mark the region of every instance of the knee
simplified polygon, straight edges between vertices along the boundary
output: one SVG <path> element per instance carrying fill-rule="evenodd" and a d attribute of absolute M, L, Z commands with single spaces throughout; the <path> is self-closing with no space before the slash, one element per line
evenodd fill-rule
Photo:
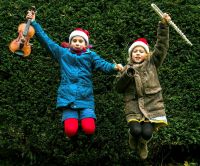
<path fill-rule="evenodd" d="M 138 122 L 129 122 L 128 127 L 129 125 L 130 130 L 130 134 L 133 136 L 140 137 L 140 136 L 142 132 L 142 128 L 140 123 Z"/>
<path fill-rule="evenodd" d="M 142 134 L 143 139 L 147 140 L 151 139 L 151 138 L 153 134 L 153 125 L 150 123 L 145 124 L 143 125 Z"/>
<path fill-rule="evenodd" d="M 95 119 L 91 118 L 85 118 L 81 120 L 81 124 L 83 132 L 87 135 L 91 135 L 94 134 L 96 127 L 95 123 Z"/>
<path fill-rule="evenodd" d="M 74 118 L 69 118 L 71 119 L 66 119 L 64 122 L 64 130 L 66 135 L 70 138 L 76 135 L 77 135 L 78 129 L 78 120 Z"/>

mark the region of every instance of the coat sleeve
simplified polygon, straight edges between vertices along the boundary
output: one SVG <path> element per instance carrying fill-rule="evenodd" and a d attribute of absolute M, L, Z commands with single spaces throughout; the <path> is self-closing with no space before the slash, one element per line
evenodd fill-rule
<path fill-rule="evenodd" d="M 127 87 L 130 83 L 133 78 L 134 74 L 135 73 L 133 68 L 129 66 L 125 66 L 124 68 L 125 68 L 123 72 L 124 73 L 122 73 L 118 75 L 117 76 L 115 82 L 116 91 L 119 93 L 124 93 L 127 88 Z"/>
<path fill-rule="evenodd" d="M 61 56 L 63 51 L 64 51 L 64 48 L 63 48 L 56 43 L 48 37 L 48 36 L 44 31 L 40 25 L 40 24 L 35 21 L 34 21 L 31 23 L 34 28 L 36 32 L 36 36 L 38 37 L 39 41 L 43 47 L 44 46 L 47 50 L 49 53 L 50 51 L 50 53 L 55 59 L 59 60 L 60 56 Z"/>
<path fill-rule="evenodd" d="M 112 72 L 116 71 L 115 70 L 115 64 L 108 62 L 102 58 L 97 54 L 94 52 L 92 52 L 92 57 L 93 65 L 95 70 L 100 70 L 107 73 Z"/>
<path fill-rule="evenodd" d="M 163 62 L 167 54 L 167 53 L 169 46 L 169 26 L 164 24 L 161 22 L 159 22 L 157 30 L 157 40 L 155 45 L 154 48 L 152 55 L 152 58 L 157 68 L 158 67 L 163 64 Z"/>

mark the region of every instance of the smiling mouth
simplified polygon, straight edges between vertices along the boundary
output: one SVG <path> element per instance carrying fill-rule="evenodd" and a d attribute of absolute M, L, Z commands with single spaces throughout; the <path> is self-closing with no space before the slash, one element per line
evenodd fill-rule
<path fill-rule="evenodd" d="M 137 61 L 138 60 L 142 59 L 140 57 L 136 57 Z"/>

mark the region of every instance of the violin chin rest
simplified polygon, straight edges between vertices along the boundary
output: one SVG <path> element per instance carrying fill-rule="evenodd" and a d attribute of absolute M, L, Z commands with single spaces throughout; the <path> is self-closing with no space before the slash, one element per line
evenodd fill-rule
<path fill-rule="evenodd" d="M 16 50 L 18 51 L 15 51 L 15 55 L 16 54 L 20 56 L 24 56 L 24 51 L 20 50 Z"/>

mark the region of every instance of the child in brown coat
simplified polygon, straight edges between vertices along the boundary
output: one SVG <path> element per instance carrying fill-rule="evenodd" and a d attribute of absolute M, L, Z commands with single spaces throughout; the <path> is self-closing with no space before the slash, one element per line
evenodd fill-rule
<path fill-rule="evenodd" d="M 166 56 L 169 45 L 169 31 L 168 22 L 172 19 L 168 14 L 164 13 L 162 20 L 159 22 L 157 32 L 157 41 L 154 48 L 153 52 L 149 52 L 149 47 L 146 38 L 140 38 L 133 42 L 128 51 L 129 56 L 128 63 L 121 74 L 117 79 L 116 87 L 118 92 L 124 94 L 125 106 L 125 112 L 126 118 L 129 128 L 129 143 L 131 148 L 137 151 L 141 159 L 146 159 L 148 155 L 148 151 L 147 144 L 152 137 L 153 133 L 159 126 L 163 125 L 167 125 L 167 120 L 164 105 L 162 94 L 162 89 L 160 85 L 157 72 L 158 68 L 163 62 Z"/>

